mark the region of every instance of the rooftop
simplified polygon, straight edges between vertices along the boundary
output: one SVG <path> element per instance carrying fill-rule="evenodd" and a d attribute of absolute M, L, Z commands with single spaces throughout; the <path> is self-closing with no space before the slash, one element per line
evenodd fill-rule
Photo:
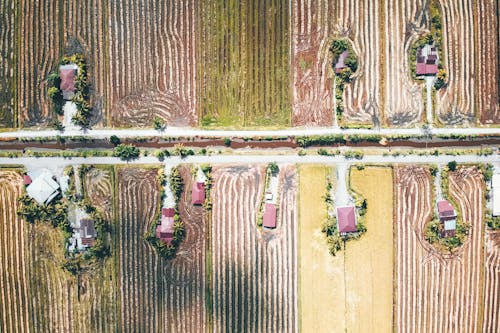
<path fill-rule="evenodd" d="M 342 207 L 337 207 L 337 221 L 338 229 L 339 233 L 342 233 L 357 232 L 356 223 L 355 207 L 353 206 L 346 206 Z"/>

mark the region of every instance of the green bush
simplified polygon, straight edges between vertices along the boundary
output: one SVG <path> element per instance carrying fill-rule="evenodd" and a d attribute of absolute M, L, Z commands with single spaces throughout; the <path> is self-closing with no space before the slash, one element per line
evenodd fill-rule
<path fill-rule="evenodd" d="M 122 141 L 118 138 L 119 137 L 115 135 L 111 135 L 109 139 L 109 142 L 115 146 L 119 145 L 121 142 Z"/>
<path fill-rule="evenodd" d="M 157 116 L 156 115 L 153 119 L 153 126 L 155 130 L 160 130 L 160 131 L 165 129 L 166 125 L 165 121 L 161 118 Z"/>
<path fill-rule="evenodd" d="M 130 144 L 119 144 L 114 148 L 113 155 L 114 157 L 118 157 L 122 160 L 128 161 L 129 160 L 137 159 L 139 157 L 140 153 L 139 149 L 136 147 Z"/>

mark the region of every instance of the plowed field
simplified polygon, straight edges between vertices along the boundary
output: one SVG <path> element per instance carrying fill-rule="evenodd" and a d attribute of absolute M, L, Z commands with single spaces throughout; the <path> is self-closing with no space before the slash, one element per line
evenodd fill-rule
<path fill-rule="evenodd" d="M 395 181 L 397 200 L 396 212 L 397 244 L 397 259 L 396 270 L 397 274 L 396 299 L 396 323 L 398 331 L 411 332 L 448 332 L 452 331 L 471 332 L 480 331 L 483 320 L 482 301 L 482 285 L 483 255 L 482 244 L 484 228 L 483 214 L 484 200 L 483 180 L 481 174 L 474 168 L 464 168 L 456 172 L 450 172 L 449 182 L 451 199 L 457 202 L 463 219 L 472 225 L 469 237 L 456 256 L 443 255 L 438 252 L 424 240 L 424 225 L 432 216 L 433 208 L 433 196 L 432 181 L 429 171 L 423 167 L 410 166 L 397 168 Z"/>
<path fill-rule="evenodd" d="M 296 178 L 294 168 L 282 168 L 282 188 L 276 229 L 272 231 L 257 230 L 256 214 L 261 200 L 264 183 L 264 168 L 240 166 L 219 168 L 214 171 L 212 231 L 213 266 L 213 297 L 214 301 L 213 328 L 215 332 L 241 332 L 246 331 L 269 332 L 293 332 L 297 330 L 297 325 L 296 236 L 297 224 L 295 206 Z"/>

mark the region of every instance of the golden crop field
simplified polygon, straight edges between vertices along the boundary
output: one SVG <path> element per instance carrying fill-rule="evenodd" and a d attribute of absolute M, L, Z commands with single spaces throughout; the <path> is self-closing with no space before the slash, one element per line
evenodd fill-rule
<path fill-rule="evenodd" d="M 345 327 L 343 300 L 344 293 L 343 280 L 343 256 L 333 257 L 329 254 L 325 238 L 321 231 L 321 225 L 326 217 L 326 204 L 322 205 L 324 192 L 326 184 L 326 176 L 331 170 L 323 166 L 301 166 L 299 170 L 299 296 L 300 326 L 302 332 L 331 332 L 333 327 Z"/>
<path fill-rule="evenodd" d="M 392 168 L 382 167 L 368 167 L 364 170 L 351 169 L 351 188 L 362 195 L 367 201 L 368 207 L 365 223 L 368 231 L 359 240 L 348 242 L 345 253 L 345 263 L 346 313 L 346 328 L 348 332 L 391 332 L 393 327 L 392 321 L 393 297 L 393 191 Z"/>

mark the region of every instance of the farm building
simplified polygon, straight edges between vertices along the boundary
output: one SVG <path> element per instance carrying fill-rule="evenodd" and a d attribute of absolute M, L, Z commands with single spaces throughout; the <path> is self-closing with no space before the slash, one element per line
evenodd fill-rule
<path fill-rule="evenodd" d="M 37 171 L 28 173 L 27 177 L 24 180 L 26 185 L 28 185 L 26 188 L 27 194 L 39 204 L 48 204 L 58 195 L 59 191 L 59 184 L 54 180 L 52 175 L 49 170 L 44 169 Z"/>
<path fill-rule="evenodd" d="M 162 208 L 162 212 L 161 216 L 160 225 L 157 226 L 156 231 L 156 237 L 167 244 L 169 244 L 172 242 L 174 233 L 174 215 L 175 213 L 174 208 Z"/>
<path fill-rule="evenodd" d="M 29 185 L 32 183 L 32 180 L 30 176 L 26 175 L 24 175 L 23 179 L 24 185 L 28 186 Z"/>
<path fill-rule="evenodd" d="M 442 237 L 452 237 L 455 235 L 456 223 L 456 213 L 452 205 L 446 200 L 440 200 L 437 204 L 440 222 L 443 224 L 443 228 Z"/>
<path fill-rule="evenodd" d="M 205 184 L 202 182 L 197 182 L 192 184 L 192 204 L 197 205 L 201 205 L 204 203 L 205 199 Z"/>
<path fill-rule="evenodd" d="M 346 206 L 342 207 L 337 207 L 337 224 L 338 230 L 341 235 L 346 235 L 344 234 L 355 232 L 357 231 L 356 224 L 356 215 L 354 206 Z"/>
<path fill-rule="evenodd" d="M 78 67 L 76 64 L 68 64 L 60 66 L 60 77 L 61 81 L 60 86 L 63 96 L 64 100 L 70 100 L 74 96 L 75 88 L 75 76 L 77 75 Z"/>
<path fill-rule="evenodd" d="M 494 174 L 492 178 L 492 197 L 493 203 L 492 212 L 494 216 L 500 216 L 500 174 Z"/>
<path fill-rule="evenodd" d="M 263 217 L 263 226 L 267 228 L 276 228 L 276 208 L 275 204 L 267 203 L 266 203 L 265 207 L 265 211 Z"/>
<path fill-rule="evenodd" d="M 347 68 L 347 66 L 345 63 L 345 59 L 346 59 L 348 55 L 348 51 L 346 50 L 341 53 L 337 62 L 335 65 L 335 71 L 337 74 L 341 73 L 343 69 Z"/>
<path fill-rule="evenodd" d="M 69 251 L 75 251 L 73 250 L 83 251 L 90 247 L 94 246 L 97 235 L 94 225 L 94 221 L 90 219 L 86 218 L 81 218 L 72 223 L 73 233 L 71 237 L 68 241 L 69 245 L 68 247 Z"/>
<path fill-rule="evenodd" d="M 425 46 L 417 51 L 417 55 L 416 74 L 419 75 L 435 75 L 438 71 L 438 58 L 437 47 L 429 45 L 425 45 Z"/>

